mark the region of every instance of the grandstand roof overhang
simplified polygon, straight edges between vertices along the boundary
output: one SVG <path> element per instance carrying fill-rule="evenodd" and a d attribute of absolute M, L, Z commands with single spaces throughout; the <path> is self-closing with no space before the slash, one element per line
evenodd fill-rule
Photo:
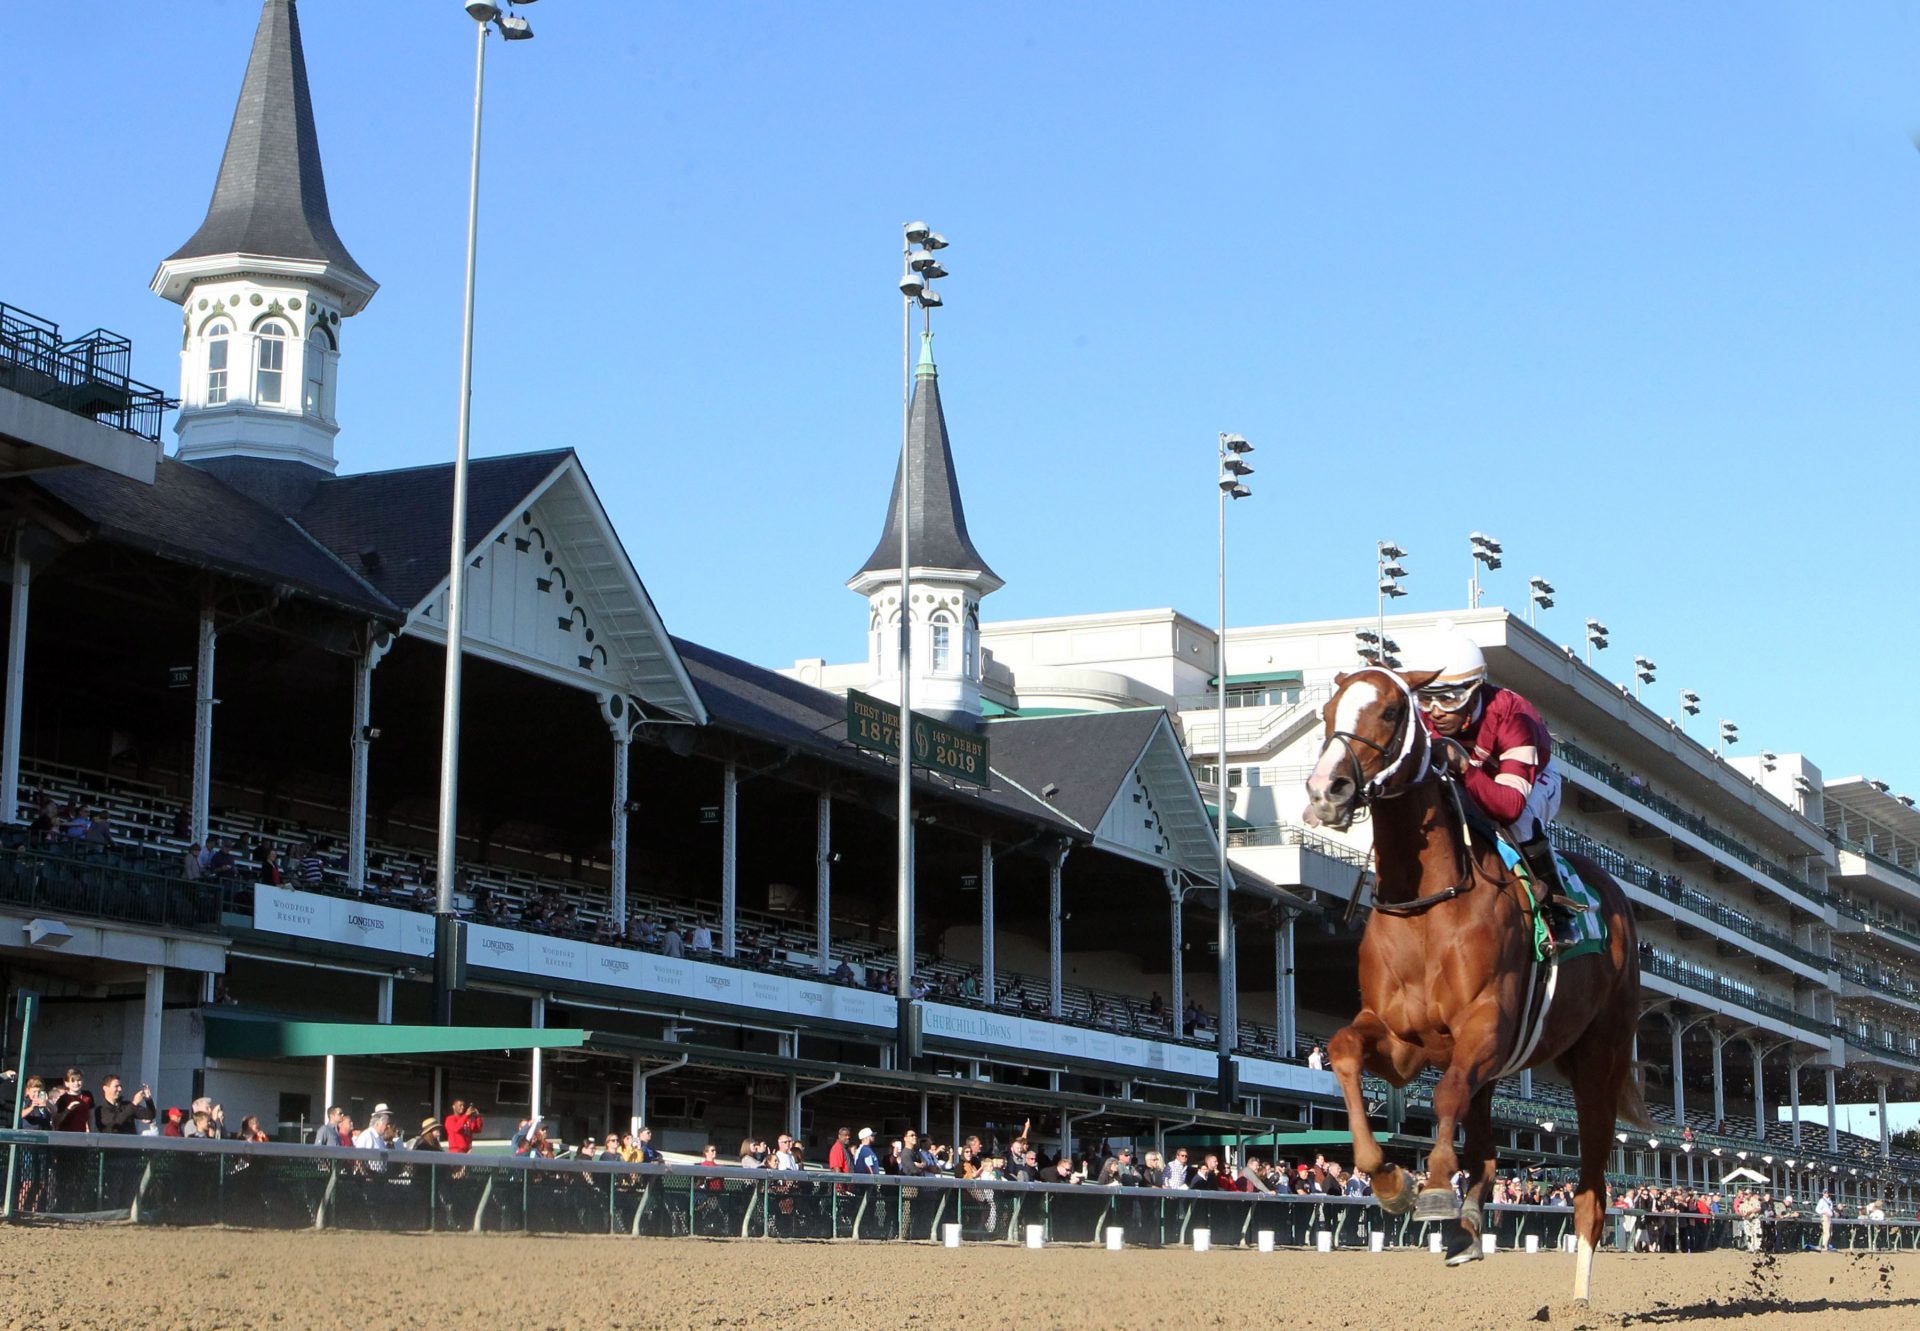
<path fill-rule="evenodd" d="M 491 1027 L 457 1027 L 271 1020 L 210 1012 L 204 1014 L 207 1057 L 241 1058 L 363 1056 L 541 1049 L 580 1048 L 595 1038 L 591 1031 L 575 1029 L 534 1029 Z"/>
<path fill-rule="evenodd" d="M 490 529 L 470 533 L 464 608 L 466 652 L 601 695 L 628 695 L 674 718 L 705 725 L 708 714 L 679 653 L 577 457 L 570 452 Z M 444 645 L 448 582 L 444 577 L 408 612 L 406 633 Z"/>
<path fill-rule="evenodd" d="M 1869 777 L 1851 776 L 1822 782 L 1822 796 L 1827 805 L 1836 806 L 1869 821 L 1906 840 L 1920 842 L 1920 810 L 1903 802 L 1896 794 L 1877 785 Z"/>
<path fill-rule="evenodd" d="M 1094 830 L 1094 844 L 1110 852 L 1217 881 L 1219 857 L 1216 829 L 1165 711 L 1157 711 L 1157 720 Z"/>

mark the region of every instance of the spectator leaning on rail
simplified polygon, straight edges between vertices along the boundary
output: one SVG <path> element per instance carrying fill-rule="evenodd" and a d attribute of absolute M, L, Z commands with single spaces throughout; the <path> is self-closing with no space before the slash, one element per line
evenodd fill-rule
<path fill-rule="evenodd" d="M 1481 647 L 1463 634 L 1453 629 L 1429 653 L 1423 669 L 1435 672 L 1416 694 L 1421 715 L 1429 734 L 1451 741 L 1438 756 L 1457 776 L 1475 806 L 1510 835 L 1545 899 L 1551 936 L 1558 946 L 1568 946 L 1571 920 L 1547 830 L 1561 803 L 1561 776 L 1551 761 L 1552 743 L 1547 727 L 1532 704 L 1513 690 L 1491 684 Z"/>

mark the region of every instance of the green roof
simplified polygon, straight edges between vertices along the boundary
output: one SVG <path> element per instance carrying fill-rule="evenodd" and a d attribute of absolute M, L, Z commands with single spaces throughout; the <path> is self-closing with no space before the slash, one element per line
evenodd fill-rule
<path fill-rule="evenodd" d="M 1228 831 L 1247 830 L 1254 828 L 1253 823 L 1229 810 L 1228 815 Z M 1205 807 L 1212 827 L 1217 831 L 1219 823 L 1219 810 L 1217 806 L 1207 803 Z"/>
<path fill-rule="evenodd" d="M 1303 682 L 1303 674 L 1299 671 L 1268 671 L 1244 674 L 1231 674 L 1227 676 L 1226 682 L 1229 687 L 1241 685 L 1270 684 L 1299 684 Z M 1218 686 L 1219 680 L 1217 676 L 1208 680 L 1209 687 Z"/>

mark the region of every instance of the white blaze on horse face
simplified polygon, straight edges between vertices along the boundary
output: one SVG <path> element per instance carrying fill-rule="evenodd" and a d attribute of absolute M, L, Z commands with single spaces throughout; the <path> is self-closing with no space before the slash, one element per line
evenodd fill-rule
<path fill-rule="evenodd" d="M 1359 677 L 1349 681 L 1339 699 L 1334 713 L 1331 733 L 1353 733 L 1367 709 L 1380 700 L 1380 685 L 1374 679 Z M 1320 798 L 1338 775 L 1351 775 L 1354 761 L 1348 757 L 1349 741 L 1333 741 L 1326 745 L 1308 782 L 1308 792 L 1311 798 Z M 1364 757 L 1356 752 L 1355 758 Z"/>

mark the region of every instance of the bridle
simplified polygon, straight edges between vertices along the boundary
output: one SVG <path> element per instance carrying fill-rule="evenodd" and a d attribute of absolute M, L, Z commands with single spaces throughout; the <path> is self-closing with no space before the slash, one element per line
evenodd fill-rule
<path fill-rule="evenodd" d="M 1455 841 L 1458 878 L 1454 887 L 1404 902 L 1381 902 L 1376 895 L 1371 907 L 1374 911 L 1400 918 L 1415 916 L 1469 891 L 1481 875 L 1471 848 L 1472 833 L 1459 786 L 1447 764 L 1438 760 L 1436 743 L 1417 719 L 1418 701 L 1409 685 L 1395 672 L 1376 669 L 1366 672 L 1386 676 L 1400 692 L 1407 706 L 1394 733 L 1385 746 L 1350 731 L 1332 731 L 1322 745 L 1322 757 L 1335 740 L 1342 744 L 1355 789 L 1353 803 L 1356 813 L 1363 812 L 1375 801 L 1399 797 L 1432 777 L 1439 780 L 1459 835 Z M 1384 758 L 1393 753 L 1391 761 L 1371 778 L 1365 776 L 1355 744 L 1367 747 Z M 1416 749 L 1424 750 L 1417 764 L 1410 761 Z M 1358 902 L 1358 883 L 1350 901 Z M 1396 781 L 1402 772 L 1412 772 L 1405 779 Z"/>
<path fill-rule="evenodd" d="M 1351 731 L 1332 731 L 1322 745 L 1322 757 L 1333 742 L 1341 742 L 1355 790 L 1353 805 L 1356 813 L 1363 811 L 1376 800 L 1397 797 L 1421 782 L 1433 769 L 1433 747 L 1417 717 L 1418 701 L 1411 689 L 1399 675 L 1390 671 L 1376 669 L 1365 672 L 1385 676 L 1402 695 L 1405 708 L 1393 736 L 1383 745 Z M 1391 760 L 1371 778 L 1366 777 L 1356 745 L 1365 746 L 1385 759 L 1392 753 Z M 1424 748 L 1423 757 L 1407 780 L 1393 785 L 1395 777 L 1406 769 L 1416 748 Z"/>

